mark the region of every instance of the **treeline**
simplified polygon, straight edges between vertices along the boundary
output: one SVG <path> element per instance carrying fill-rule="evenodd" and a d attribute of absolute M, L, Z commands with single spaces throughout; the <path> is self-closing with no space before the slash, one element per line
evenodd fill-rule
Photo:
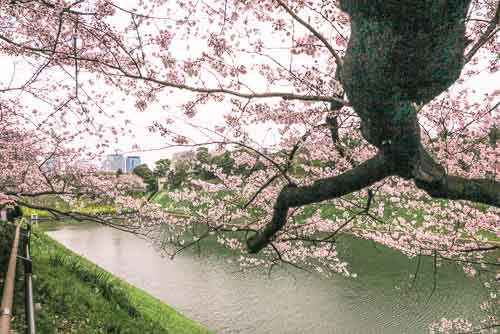
<path fill-rule="evenodd" d="M 240 149 L 231 151 L 227 149 L 224 153 L 218 154 L 211 154 L 207 147 L 200 147 L 193 151 L 182 152 L 181 156 L 173 160 L 167 159 L 161 159 L 156 162 L 153 171 L 145 164 L 140 165 L 135 168 L 133 173 L 141 177 L 147 185 L 148 191 L 153 192 L 158 191 L 158 178 L 166 178 L 165 187 L 172 189 L 177 189 L 186 185 L 189 180 L 196 179 L 216 182 L 218 179 L 214 172 L 214 168 L 219 169 L 226 175 L 239 175 L 244 177 L 248 176 L 252 173 L 266 168 L 262 157 L 257 156 L 254 164 L 236 164 L 234 158 L 238 154 L 246 154 L 255 155 L 255 153 Z M 289 170 L 290 174 L 299 177 L 306 174 L 304 167 L 328 168 L 331 169 L 335 168 L 335 162 L 314 159 L 310 159 L 309 154 L 306 150 L 301 149 L 300 154 L 296 154 L 291 165 Z M 286 163 L 289 156 L 289 152 L 283 150 L 272 153 L 267 152 L 266 157 L 273 160 L 278 163 Z M 345 147 L 349 149 L 359 144 L 354 142 L 345 143 Z"/>
<path fill-rule="evenodd" d="M 230 151 L 228 150 L 221 154 L 211 154 L 207 147 L 200 147 L 194 151 L 184 152 L 184 157 L 173 160 L 167 159 L 161 159 L 155 162 L 155 167 L 152 171 L 146 164 L 138 165 L 132 172 L 142 178 L 147 185 L 148 191 L 153 192 L 158 190 L 158 178 L 166 178 L 165 187 L 172 189 L 177 189 L 183 187 L 190 179 L 199 179 L 207 181 L 217 181 L 218 179 L 213 171 L 213 167 L 220 169 L 225 175 L 240 175 L 245 176 L 257 170 L 261 170 L 266 167 L 262 162 L 258 161 L 253 166 L 245 165 L 236 166 L 233 155 L 240 151 Z"/>

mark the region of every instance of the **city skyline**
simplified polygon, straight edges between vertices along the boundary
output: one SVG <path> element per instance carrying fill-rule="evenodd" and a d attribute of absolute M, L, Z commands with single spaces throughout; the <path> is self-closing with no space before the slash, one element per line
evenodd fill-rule
<path fill-rule="evenodd" d="M 100 169 L 104 171 L 112 172 L 116 172 L 120 170 L 125 173 L 131 173 L 136 167 L 142 163 L 142 157 L 137 155 L 130 156 L 126 156 L 120 153 L 110 154 L 106 155 L 103 161 L 102 161 Z"/>

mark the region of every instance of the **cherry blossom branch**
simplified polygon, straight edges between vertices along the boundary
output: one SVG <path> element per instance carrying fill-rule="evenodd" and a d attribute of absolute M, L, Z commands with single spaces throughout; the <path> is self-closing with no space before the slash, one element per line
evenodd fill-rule
<path fill-rule="evenodd" d="M 483 252 L 492 251 L 500 249 L 500 245 L 492 245 L 494 246 L 478 247 L 462 249 L 458 250 L 458 251 L 463 253 L 478 252 Z"/>
<path fill-rule="evenodd" d="M 368 195 L 367 202 L 364 208 L 358 212 L 354 212 L 354 214 L 330 234 L 320 239 L 314 239 L 305 237 L 301 238 L 300 237 L 288 238 L 281 240 L 284 241 L 307 241 L 315 243 L 324 243 L 326 242 L 335 243 L 335 239 L 332 240 L 337 234 L 356 218 L 361 215 L 368 215 L 373 199 L 374 194 L 372 190 L 368 189 Z"/>
<path fill-rule="evenodd" d="M 488 26 L 486 30 L 482 36 L 466 55 L 465 58 L 465 62 L 468 63 L 483 45 L 486 43 L 500 31 L 500 28 L 496 28 L 500 22 L 500 0 L 497 3 L 495 14 L 491 21 L 490 21 Z"/>
<path fill-rule="evenodd" d="M 272 177 L 261 186 L 247 202 L 243 207 L 243 209 L 245 209 L 256 199 L 258 195 L 277 179 L 280 175 L 281 174 L 276 174 Z"/>
<path fill-rule="evenodd" d="M 336 96 L 320 95 L 304 95 L 291 93 L 279 92 L 257 93 L 245 93 L 224 88 L 204 88 L 191 86 L 183 84 L 180 84 L 134 74 L 127 72 L 120 68 L 109 64 L 102 64 L 105 66 L 122 71 L 123 76 L 133 79 L 137 79 L 158 84 L 163 87 L 176 88 L 182 90 L 186 90 L 197 93 L 214 94 L 226 94 L 242 98 L 250 99 L 271 98 L 281 98 L 285 100 L 293 100 L 323 102 L 329 102 L 333 101 L 341 103 L 346 106 L 350 106 L 348 102 Z"/>
<path fill-rule="evenodd" d="M 298 265 L 294 263 L 284 259 L 282 254 L 275 245 L 271 242 L 270 245 L 276 254 L 278 258 L 279 261 L 283 263 L 304 271 L 310 274 L 312 273 L 311 271 Z M 268 274 L 270 277 L 271 270 L 272 272 L 272 267 L 271 267 Z M 273 261 L 273 267 L 275 263 Z"/>
<path fill-rule="evenodd" d="M 30 198 L 51 195 L 71 195 L 76 196 L 91 195 L 94 193 L 88 192 L 71 192 L 65 191 L 49 190 L 51 191 L 30 192 L 32 193 L 22 192 L 6 192 L 4 193 L 11 196 L 15 196 L 20 198 L 23 197 L 32 197 Z"/>
<path fill-rule="evenodd" d="M 171 18 L 165 17 L 154 16 L 138 13 L 137 12 L 128 10 L 115 4 L 110 2 L 109 4 L 113 7 L 119 10 L 132 15 L 139 17 L 148 19 L 163 20 L 172 21 L 178 23 L 176 22 L 181 22 L 181 20 L 176 20 Z"/>
<path fill-rule="evenodd" d="M 63 9 L 62 12 L 65 12 L 76 15 L 81 16 L 81 15 L 86 16 L 93 16 L 97 14 L 95 13 L 90 13 L 82 12 L 71 9 L 73 7 L 84 1 L 82 0 L 78 0 Z M 40 1 L 34 1 L 48 7 L 54 9 L 56 8 L 55 4 L 51 3 L 47 1 L 42 0 Z"/>
<path fill-rule="evenodd" d="M 277 232 L 283 228 L 286 223 L 289 208 L 293 207 L 297 207 L 336 198 L 364 188 L 391 175 L 391 168 L 382 155 L 379 154 L 360 165 L 340 175 L 333 177 L 321 179 L 315 182 L 310 186 L 296 187 L 285 186 L 280 193 L 274 207 L 273 217 L 266 227 L 255 235 L 248 239 L 247 244 L 250 253 L 254 253 L 258 252 L 269 244 Z"/>
<path fill-rule="evenodd" d="M 356 166 L 356 162 L 353 158 L 353 157 L 348 155 L 344 146 L 342 146 L 339 139 L 339 135 L 338 131 L 339 129 L 338 118 L 337 116 L 333 116 L 333 117 L 329 115 L 326 119 L 326 122 L 329 128 L 333 145 L 341 157 L 345 159 L 352 166 L 350 167 L 354 167 Z"/>
<path fill-rule="evenodd" d="M 65 217 L 69 219 L 73 219 L 79 221 L 89 221 L 97 223 L 104 225 L 126 232 L 137 234 L 141 234 L 141 226 L 135 226 L 125 225 L 117 223 L 113 223 L 112 221 L 103 219 L 97 215 L 93 215 L 80 212 L 72 211 L 63 211 L 50 207 L 36 205 L 21 201 L 16 201 L 20 206 L 29 208 L 34 209 L 46 211 L 50 213 L 56 217 Z"/>
<path fill-rule="evenodd" d="M 88 62 L 106 67 L 120 72 L 121 76 L 129 78 L 157 84 L 162 87 L 166 87 L 189 91 L 197 93 L 212 94 L 226 94 L 237 97 L 249 99 L 272 98 L 281 98 L 285 100 L 294 100 L 318 102 L 335 102 L 340 103 L 345 106 L 350 106 L 349 102 L 337 96 L 319 95 L 306 95 L 282 92 L 252 93 L 248 93 L 222 88 L 208 88 L 192 86 L 158 79 L 151 77 L 147 77 L 141 74 L 134 74 L 127 71 L 122 67 L 115 57 L 116 65 L 105 62 L 100 59 L 77 56 L 59 51 L 55 53 L 70 60 L 84 62 Z M 25 51 L 30 51 L 44 55 L 52 55 L 52 49 L 44 48 L 38 48 L 20 44 L 1 34 L 0 39 Z M 128 55 L 132 60 L 132 56 Z M 115 55 L 111 53 L 113 57 Z"/>
<path fill-rule="evenodd" d="M 317 38 L 320 40 L 329 51 L 335 59 L 339 69 L 339 73 L 341 73 L 341 69 L 343 64 L 342 60 L 338 53 L 334 50 L 330 43 L 327 41 L 325 37 L 309 24 L 302 19 L 289 7 L 281 0 L 275 0 L 290 16 L 302 25 L 308 30 Z"/>

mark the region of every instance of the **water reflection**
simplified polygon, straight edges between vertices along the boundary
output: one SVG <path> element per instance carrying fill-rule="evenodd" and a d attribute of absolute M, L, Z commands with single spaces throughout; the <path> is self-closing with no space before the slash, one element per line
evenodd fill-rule
<path fill-rule="evenodd" d="M 113 273 L 123 278 L 176 308 L 187 316 L 200 322 L 219 333 L 278 334 L 308 333 L 359 334 L 424 333 L 428 323 L 442 317 L 470 316 L 471 310 L 476 310 L 485 293 L 479 283 L 466 278 L 459 268 L 449 265 L 439 268 L 435 293 L 429 299 L 433 286 L 433 267 L 430 260 L 422 260 L 417 278 L 413 287 L 409 287 L 410 275 L 415 272 L 416 260 L 411 261 L 397 253 L 369 242 L 351 239 L 345 240 L 339 244 L 340 251 L 353 263 L 353 271 L 358 273 L 358 279 L 348 279 L 341 277 L 325 278 L 290 269 L 274 271 L 272 276 L 268 277 L 266 272 L 240 273 L 236 264 L 229 263 L 228 255 L 213 249 L 203 249 L 200 255 L 185 252 L 172 260 L 162 257 L 145 241 L 123 232 L 100 226 L 86 225 L 62 225 L 48 233 L 63 244 Z"/>

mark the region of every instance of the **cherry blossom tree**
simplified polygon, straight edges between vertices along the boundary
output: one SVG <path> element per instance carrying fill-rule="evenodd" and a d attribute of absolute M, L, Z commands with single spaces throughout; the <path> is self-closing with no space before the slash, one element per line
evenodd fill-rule
<path fill-rule="evenodd" d="M 335 250 L 335 238 L 343 232 L 382 243 L 412 257 L 433 256 L 436 264 L 443 261 L 461 262 L 469 275 L 490 271 L 487 287 L 492 290 L 492 298 L 482 306 L 492 313 L 477 327 L 464 320 L 444 320 L 433 327 L 435 331 L 493 330 L 499 326 L 498 300 L 493 292 L 498 286 L 498 240 L 500 236 L 500 154 L 497 140 L 500 124 L 498 109 L 500 91 L 492 84 L 498 78 L 499 0 L 422 1 L 342 0 L 287 1 L 275 0 L 176 1 L 151 0 L 128 4 L 108 0 L 82 1 L 0 1 L 0 53 L 11 59 L 25 59 L 24 82 L 1 78 L 1 114 L 10 113 L 17 123 L 5 135 L 33 142 L 33 150 L 47 148 L 83 135 L 101 138 L 106 130 L 116 139 L 126 133 L 126 123 L 116 106 L 116 100 L 132 101 L 138 111 L 165 109 L 165 121 L 153 123 L 150 130 L 162 134 L 166 140 L 158 147 L 183 147 L 216 146 L 219 150 L 232 149 L 236 166 L 250 166 L 251 174 L 225 173 L 215 166 L 203 166 L 221 181 L 217 183 L 192 180 L 192 186 L 170 194 L 173 200 L 191 200 L 190 214 L 172 215 L 149 204 L 124 197 L 117 203 L 140 212 L 147 224 L 167 226 L 167 238 L 178 241 L 181 250 L 215 234 L 221 243 L 243 253 L 242 266 L 273 266 L 279 262 L 354 276 Z M 2 142 L 2 163 L 35 169 L 38 165 L 28 158 L 14 159 L 7 154 L 23 141 L 7 139 Z M 42 194 L 50 183 L 42 177 L 29 175 L 29 182 L 6 194 L 23 198 L 35 190 Z M 254 133 L 268 127 L 279 134 L 277 143 L 263 144 Z M 179 131 L 179 116 L 198 130 L 202 137 Z M 490 89 L 479 95 L 473 85 L 479 81 L 492 82 Z M 124 125 L 99 126 L 104 117 L 122 121 Z M 213 124 L 196 123 L 207 112 L 216 120 Z M 10 167 L 1 177 L 1 183 L 16 177 L 8 174 L 19 169 Z M 200 229 L 187 240 L 184 232 L 195 225 Z M 43 101 L 45 107 L 32 110 L 33 101 Z M 104 148 L 100 146 L 91 150 L 95 155 Z M 82 178 L 81 187 L 92 181 Z"/>
<path fill-rule="evenodd" d="M 89 220 L 134 232 L 138 227 L 128 224 L 124 226 L 115 220 L 113 216 L 108 218 L 103 217 L 79 210 L 76 203 L 80 199 L 84 199 L 88 203 L 94 201 L 102 203 L 119 201 L 126 198 L 128 193 L 135 191 L 143 186 L 142 180 L 133 175 L 125 175 L 118 177 L 111 175 L 99 175 L 94 167 L 86 167 L 79 165 L 77 161 L 81 158 L 80 150 L 63 147 L 68 138 L 55 136 L 46 136 L 42 133 L 20 127 L 8 113 L 8 109 L 5 104 L 0 136 L 0 150 L 2 159 L 0 163 L 0 187 L 2 191 L 0 195 L 0 205 L 7 204 L 16 204 L 27 208 L 47 211 L 56 218 L 62 217 L 80 220 Z M 32 200 L 46 196 L 58 196 L 73 204 L 74 210 L 62 210 L 53 205 L 48 206 Z"/>

